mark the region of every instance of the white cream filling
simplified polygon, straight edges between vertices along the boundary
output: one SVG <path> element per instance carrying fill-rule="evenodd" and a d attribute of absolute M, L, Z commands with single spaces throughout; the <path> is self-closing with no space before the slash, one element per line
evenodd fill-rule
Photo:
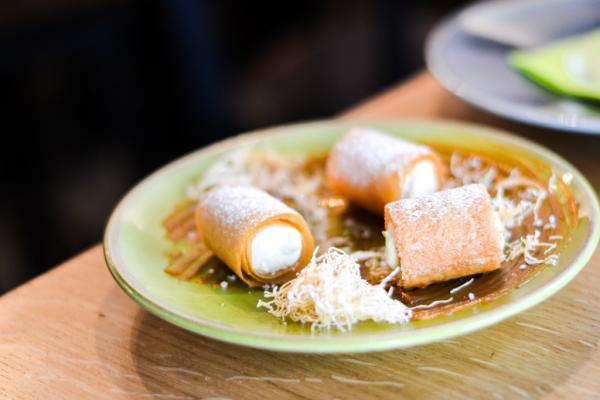
<path fill-rule="evenodd" d="M 438 190 L 439 184 L 435 166 L 432 161 L 425 160 L 417 163 L 405 178 L 402 187 L 402 198 L 416 197 L 419 196 L 433 193 Z"/>
<path fill-rule="evenodd" d="M 394 268 L 398 266 L 398 257 L 393 229 L 389 228 L 391 229 L 384 231 L 385 241 L 385 256 L 386 262 L 390 268 Z"/>
<path fill-rule="evenodd" d="M 251 247 L 252 255 L 252 268 L 257 274 L 268 275 L 291 266 L 297 262 L 300 257 L 302 249 L 302 236 L 298 230 L 290 226 L 276 225 L 264 229 L 258 232 L 253 239 Z"/>

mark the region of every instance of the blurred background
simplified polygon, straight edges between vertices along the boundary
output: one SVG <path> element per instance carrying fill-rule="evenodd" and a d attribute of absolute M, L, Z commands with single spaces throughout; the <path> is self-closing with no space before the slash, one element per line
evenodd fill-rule
<path fill-rule="evenodd" d="M 0 4 L 0 84 L 2 143 L 0 147 L 2 179 L 7 183 L 0 197 L 0 294 L 100 241 L 106 220 L 119 198 L 136 182 L 160 166 L 199 147 L 240 132 L 276 124 L 316 118 L 329 117 L 422 69 L 424 37 L 436 21 L 465 2 L 458 0 L 404 2 L 395 0 L 355 1 L 250 2 L 178 0 L 148 1 L 104 0 L 23 0 Z"/>

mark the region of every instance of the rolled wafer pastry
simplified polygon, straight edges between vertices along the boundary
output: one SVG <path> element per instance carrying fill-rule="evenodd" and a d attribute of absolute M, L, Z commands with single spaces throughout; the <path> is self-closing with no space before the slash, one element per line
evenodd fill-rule
<path fill-rule="evenodd" d="M 238 277 L 252 287 L 268 283 L 281 283 L 293 278 L 298 271 L 309 263 L 314 249 L 314 240 L 305 221 L 299 213 L 265 192 L 256 188 L 241 186 L 225 186 L 215 188 L 199 201 L 195 216 L 197 227 L 207 245 Z"/>
<path fill-rule="evenodd" d="M 444 166 L 438 155 L 428 147 L 390 136 L 372 129 L 362 128 L 353 128 L 345 134 L 343 138 L 335 144 L 328 157 L 326 168 L 326 183 L 330 188 L 362 206 L 378 214 L 382 214 L 385 204 L 402 198 L 411 197 L 432 193 L 440 189 L 444 176 Z"/>
<path fill-rule="evenodd" d="M 400 266 L 399 285 L 406 288 L 426 286 L 433 283 L 494 270 L 500 267 L 504 242 L 503 227 L 498 215 L 493 209 L 490 196 L 484 186 L 480 184 L 469 185 L 411 199 L 403 199 L 387 204 L 385 210 L 386 260 L 391 267 Z"/>

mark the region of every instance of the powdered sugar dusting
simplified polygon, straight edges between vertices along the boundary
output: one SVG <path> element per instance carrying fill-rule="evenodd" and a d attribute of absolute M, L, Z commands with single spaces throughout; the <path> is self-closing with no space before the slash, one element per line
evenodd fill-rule
<path fill-rule="evenodd" d="M 483 185 L 479 184 L 471 184 L 454 189 L 414 198 L 403 199 L 399 206 L 403 211 L 409 223 L 415 223 L 420 220 L 425 216 L 438 219 L 442 219 L 448 214 L 453 214 L 472 206 L 480 208 L 490 196 Z M 481 210 L 473 210 L 476 212 Z"/>
<path fill-rule="evenodd" d="M 338 179 L 346 181 L 358 188 L 368 189 L 372 184 L 384 174 L 386 175 L 393 172 L 403 172 L 409 162 L 418 156 L 432 152 L 429 147 L 417 144 L 384 134 L 372 129 L 364 128 L 352 128 L 334 147 L 331 152 L 337 163 L 336 173 L 342 175 Z"/>
<path fill-rule="evenodd" d="M 402 272 L 394 277 L 393 270 L 385 263 L 384 250 L 376 240 L 362 247 L 362 233 L 350 225 L 355 217 L 353 207 L 346 211 L 347 194 L 340 190 L 334 194 L 324 183 L 325 172 L 323 168 L 324 157 L 313 158 L 298 154 L 282 154 L 266 148 L 254 147 L 225 154 L 208 168 L 204 175 L 188 192 L 189 196 L 200 201 L 207 201 L 209 191 L 218 192 L 214 187 L 227 186 L 243 187 L 251 185 L 265 191 L 288 206 L 295 209 L 304 216 L 317 242 L 325 252 L 332 246 L 341 248 L 361 263 L 361 272 L 364 279 L 376 286 L 387 277 L 393 285 L 402 286 Z M 561 241 L 558 219 L 560 214 L 548 216 L 544 182 L 532 180 L 515 168 L 509 171 L 510 165 L 494 164 L 494 160 L 483 156 L 456 152 L 443 158 L 449 173 L 443 180 L 447 189 L 480 182 L 493 197 L 492 205 L 504 227 L 505 235 L 504 260 L 527 265 L 556 262 L 558 243 L 545 243 L 540 240 Z M 352 154 L 348 161 L 351 178 L 366 182 L 375 165 L 385 163 L 382 159 L 392 156 L 390 141 L 396 144 L 404 141 L 372 130 L 359 128 L 351 131 L 348 136 L 358 131 L 379 137 L 372 144 L 378 151 L 368 149 L 369 143 L 347 145 Z M 429 211 L 411 204 L 416 199 L 407 199 L 407 208 L 414 207 L 405 225 L 420 227 L 419 214 L 428 214 L 445 221 L 463 213 L 471 201 L 478 202 L 478 197 L 468 192 L 455 192 L 442 204 L 442 200 L 429 200 Z M 251 202 L 216 199 L 216 203 L 228 204 L 220 210 L 231 217 L 230 225 L 234 227 L 254 212 Z M 441 248 L 431 253 L 448 265 L 439 265 L 439 269 L 453 270 L 464 267 L 459 263 L 450 266 L 452 255 Z M 422 240 L 411 244 L 411 253 L 426 252 L 431 241 L 436 240 L 433 236 L 421 235 Z M 455 236 L 469 238 L 479 245 L 487 240 L 466 228 Z M 461 225 L 475 223 L 479 217 L 487 212 L 487 206 L 474 212 L 471 219 L 461 218 Z M 474 265 L 484 265 L 490 261 L 490 256 L 477 254 L 470 259 Z M 405 147 L 420 149 L 414 155 L 430 151 L 427 147 L 405 142 Z M 356 161 L 362 152 L 367 158 L 368 168 L 359 168 Z M 480 294 L 468 293 L 468 301 L 480 300 Z M 454 237 L 442 234 L 443 242 L 454 243 Z M 400 267 L 404 269 L 410 264 L 405 255 Z M 365 230 L 375 238 L 381 228 L 376 227 L 374 231 Z M 377 194 L 372 190 L 366 190 L 368 198 L 373 199 Z M 450 291 L 445 298 L 462 289 L 463 285 Z M 453 303 L 463 301 L 465 295 L 454 297 Z M 237 203 L 246 213 L 235 210 Z M 256 209 L 257 220 L 264 218 Z M 381 139 L 388 144 L 375 145 Z M 345 223 L 338 227 L 340 216 Z M 429 268 L 431 264 L 423 263 L 423 268 Z M 431 226 L 438 227 L 442 225 L 431 222 Z M 402 291 L 397 289 L 393 295 L 399 295 Z M 347 211 L 351 218 L 345 221 Z M 533 234 L 535 228 L 542 233 Z M 402 298 L 409 304 L 413 301 Z"/>
<path fill-rule="evenodd" d="M 221 221 L 221 225 L 228 230 L 234 231 L 246 226 L 252 226 L 268 218 L 285 213 L 297 214 L 297 212 L 280 201 L 261 190 L 247 186 L 221 186 L 210 191 L 201 201 L 202 210 L 209 210 L 212 218 Z"/>
<path fill-rule="evenodd" d="M 323 170 L 319 168 L 309 172 L 305 170 L 307 162 L 306 156 L 297 154 L 281 154 L 269 149 L 244 149 L 226 154 L 214 163 L 206 172 L 198 182 L 188 188 L 188 194 L 191 198 L 200 199 L 206 191 L 218 186 L 246 186 L 251 185 L 264 190 L 278 199 L 283 199 L 295 209 L 299 211 L 311 227 L 312 233 L 317 241 L 327 240 L 327 209 L 321 203 L 321 193 L 323 186 Z"/>
<path fill-rule="evenodd" d="M 479 183 L 415 198 L 404 199 L 388 204 L 386 208 L 387 229 L 393 229 L 399 258 L 401 262 L 401 279 L 405 287 L 423 286 L 435 282 L 492 270 L 498 268 L 502 260 L 502 227 L 495 223 L 495 217 L 490 197 L 485 187 Z"/>

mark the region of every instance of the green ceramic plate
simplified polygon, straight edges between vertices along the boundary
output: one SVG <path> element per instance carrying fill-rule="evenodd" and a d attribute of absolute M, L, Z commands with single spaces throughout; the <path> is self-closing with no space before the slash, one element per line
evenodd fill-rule
<path fill-rule="evenodd" d="M 600 235 L 598 202 L 591 186 L 575 168 L 551 151 L 518 137 L 479 126 L 445 122 L 394 121 L 364 122 L 325 121 L 273 128 L 240 136 L 207 147 L 173 162 L 149 176 L 128 193 L 113 212 L 105 231 L 104 248 L 106 262 L 115 279 L 128 295 L 153 314 L 185 329 L 220 340 L 258 348 L 295 352 L 361 352 L 413 346 L 467 333 L 489 326 L 535 305 L 552 295 L 569 282 L 588 262 L 597 244 Z M 580 217 L 577 226 L 560 252 L 560 263 L 556 266 L 546 268 L 527 284 L 494 302 L 470 308 L 446 317 L 400 325 L 361 323 L 348 333 L 330 332 L 311 334 L 308 327 L 293 323 L 285 325 L 261 309 L 255 307 L 261 294 L 243 289 L 224 289 L 176 280 L 162 271 L 166 262 L 164 254 L 170 247 L 160 224 L 176 202 L 183 197 L 187 186 L 196 180 L 211 163 L 224 153 L 242 147 L 266 144 L 282 152 L 321 152 L 330 148 L 345 130 L 356 125 L 373 127 L 415 141 L 445 144 L 483 153 L 502 153 L 549 176 L 553 172 L 571 182 L 570 186 L 580 205 Z"/>

